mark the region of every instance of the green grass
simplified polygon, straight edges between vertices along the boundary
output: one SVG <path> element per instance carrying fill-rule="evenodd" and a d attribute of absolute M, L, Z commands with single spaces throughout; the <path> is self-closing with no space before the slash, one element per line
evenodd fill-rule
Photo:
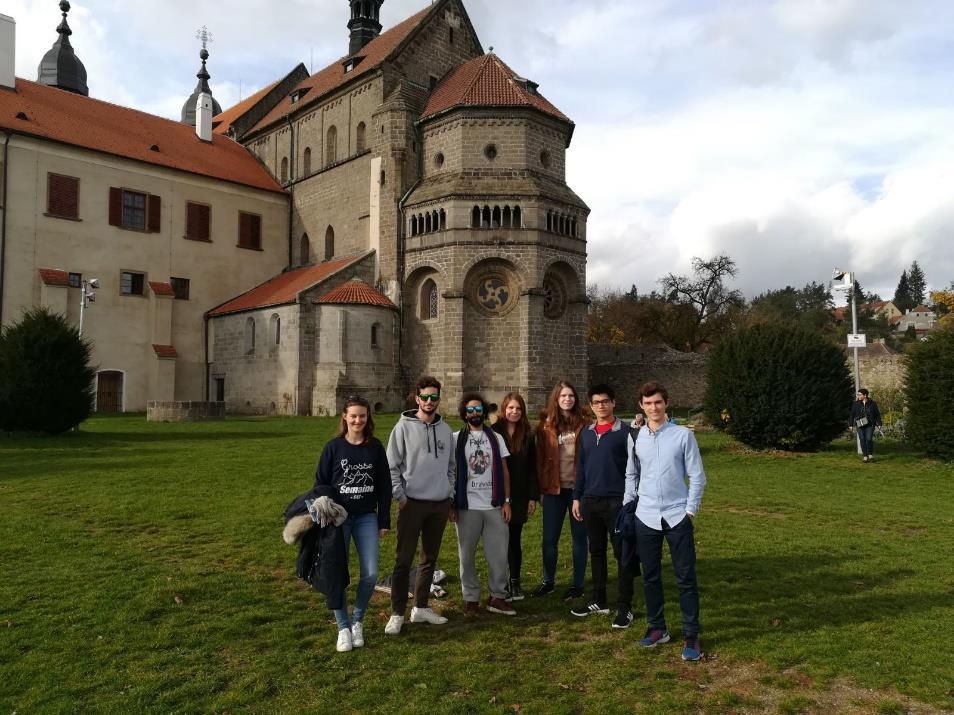
<path fill-rule="evenodd" d="M 400 639 L 383 636 L 388 601 L 376 595 L 366 622 L 367 648 L 347 654 L 334 653 L 335 628 L 321 596 L 294 579 L 295 550 L 281 542 L 282 510 L 294 496 L 310 487 L 316 458 L 335 427 L 334 419 L 235 419 L 207 424 L 150 424 L 137 415 L 92 419 L 79 431 L 56 438 L 0 436 L 0 712 L 132 711 L 165 712 L 477 712 L 820 711 L 893 712 L 919 702 L 944 709 L 954 707 L 950 645 L 954 631 L 954 469 L 887 445 L 876 462 L 863 466 L 846 441 L 815 455 L 752 454 L 719 435 L 699 435 L 710 481 L 696 527 L 706 662 L 682 664 L 677 643 L 640 653 L 641 597 L 635 627 L 622 632 L 609 629 L 609 619 L 574 619 L 555 597 L 521 602 L 513 620 L 487 614 L 470 622 L 461 617 L 454 530 L 447 529 L 440 564 L 452 577 L 444 610 L 451 620 L 446 627 L 407 626 Z M 540 515 L 525 529 L 525 585 L 540 580 Z M 666 571 L 669 621 L 676 631 L 679 620 L 671 573 Z M 382 573 L 391 570 L 394 532 L 382 542 Z M 557 585 L 567 585 L 569 539 L 565 534 Z M 386 436 L 394 417 L 383 417 L 377 433 Z"/>

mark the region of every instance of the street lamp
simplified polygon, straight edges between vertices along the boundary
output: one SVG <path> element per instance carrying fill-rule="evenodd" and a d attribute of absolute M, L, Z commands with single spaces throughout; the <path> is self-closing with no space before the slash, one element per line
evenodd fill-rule
<path fill-rule="evenodd" d="M 843 281 L 839 284 L 832 285 L 832 290 L 843 291 L 848 291 L 851 301 L 852 329 L 852 336 L 857 336 L 857 317 L 855 283 L 854 273 L 836 268 L 833 270 L 832 279 L 835 281 Z M 858 344 L 856 339 L 853 345 L 854 382 L 855 396 L 860 388 L 860 376 L 859 365 Z M 856 438 L 858 453 L 861 453 L 860 435 Z"/>
<path fill-rule="evenodd" d="M 81 303 L 80 308 L 79 331 L 81 337 L 83 333 L 84 317 L 87 305 L 95 302 L 95 290 L 99 288 L 99 281 L 95 278 L 87 280 L 82 280 L 81 285 Z"/>

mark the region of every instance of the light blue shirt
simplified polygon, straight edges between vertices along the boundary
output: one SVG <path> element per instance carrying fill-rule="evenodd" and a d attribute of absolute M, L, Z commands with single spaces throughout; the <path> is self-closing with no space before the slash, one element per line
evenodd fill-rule
<path fill-rule="evenodd" d="M 640 428 L 635 444 L 635 453 L 630 452 L 626 473 L 625 504 L 638 497 L 636 516 L 645 525 L 658 530 L 662 530 L 662 518 L 671 526 L 677 525 L 686 515 L 698 513 L 706 481 L 699 449 L 694 435 L 690 429 L 667 422 L 654 432 L 647 426 Z"/>

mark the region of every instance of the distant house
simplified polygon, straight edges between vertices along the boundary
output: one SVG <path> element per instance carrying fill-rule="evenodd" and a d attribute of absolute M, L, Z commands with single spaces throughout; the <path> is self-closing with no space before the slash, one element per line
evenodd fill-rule
<path fill-rule="evenodd" d="M 874 315 L 884 317 L 890 326 L 895 327 L 902 316 L 902 313 L 892 301 L 879 301 L 868 303 L 863 303 L 858 306 L 859 313 L 864 312 L 869 312 Z M 840 323 L 847 319 L 850 319 L 850 306 L 843 306 L 834 309 L 831 311 L 836 323 Z"/>
<path fill-rule="evenodd" d="M 907 311 L 899 320 L 896 329 L 899 332 L 905 332 L 912 326 L 919 335 L 923 335 L 935 329 L 937 325 L 937 315 L 928 307 L 923 305 L 919 305 L 914 308 Z"/>

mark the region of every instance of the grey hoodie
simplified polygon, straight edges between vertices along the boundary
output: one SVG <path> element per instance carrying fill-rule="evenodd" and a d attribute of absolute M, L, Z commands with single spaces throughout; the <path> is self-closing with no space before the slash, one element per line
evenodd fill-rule
<path fill-rule="evenodd" d="M 449 427 L 437 413 L 433 422 L 427 423 L 417 419 L 417 410 L 410 410 L 403 413 L 390 435 L 386 452 L 390 469 L 393 498 L 399 501 L 407 497 L 412 499 L 430 501 L 442 501 L 454 498 L 456 471 L 456 463 L 453 438 Z"/>

